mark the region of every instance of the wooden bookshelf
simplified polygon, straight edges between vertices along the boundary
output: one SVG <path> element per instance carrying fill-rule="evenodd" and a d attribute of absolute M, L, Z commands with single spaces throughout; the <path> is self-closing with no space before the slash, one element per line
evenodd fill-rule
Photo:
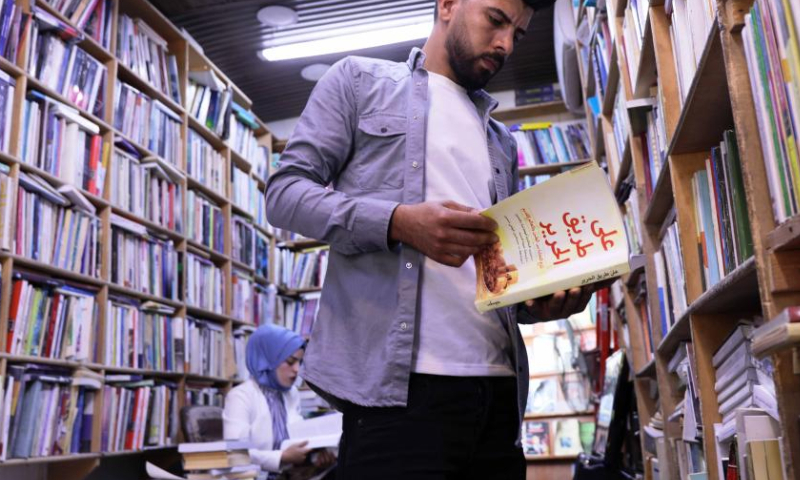
<path fill-rule="evenodd" d="M 177 184 L 183 189 L 184 203 L 188 189 L 197 190 L 216 202 L 223 212 L 225 249 L 221 252 L 211 250 L 189 238 L 186 232 L 173 231 L 111 204 L 111 171 L 115 168 L 113 150 L 108 167 L 103 197 L 94 196 L 85 191 L 80 191 L 97 209 L 101 234 L 99 275 L 95 277 L 80 274 L 3 251 L 0 255 L 2 282 L 0 294 L 0 375 L 4 380 L 9 365 L 33 363 L 71 369 L 86 368 L 100 374 L 131 374 L 175 382 L 179 408 L 185 405 L 187 383 L 219 387 L 223 394 L 241 381 L 236 379 L 231 338 L 233 328 L 252 323 L 233 319 L 232 292 L 232 269 L 237 268 L 253 273 L 252 268 L 231 259 L 232 229 L 232 214 L 239 211 L 225 193 L 233 191 L 230 169 L 234 164 L 250 176 L 257 178 L 253 162 L 232 150 L 227 142 L 189 114 L 188 77 L 190 69 L 213 69 L 234 95 L 235 102 L 252 109 L 252 102 L 211 62 L 194 48 L 175 26 L 146 0 L 126 0 L 113 3 L 110 45 L 106 48 L 87 36 L 78 45 L 106 67 L 103 108 L 95 113 L 79 108 L 80 116 L 98 125 L 104 141 L 112 145 L 119 139 L 125 139 L 145 157 L 161 157 L 127 136 L 114 126 L 114 94 L 116 85 L 123 82 L 160 102 L 180 118 L 180 155 L 171 162 L 186 178 Z M 175 317 L 182 318 L 189 316 L 221 325 L 227 338 L 223 359 L 223 377 L 212 377 L 185 373 L 114 367 L 92 362 L 78 362 L 5 353 L 13 271 L 26 271 L 97 290 L 98 331 L 93 332 L 93 341 L 97 343 L 99 352 L 103 352 L 103 331 L 108 315 L 106 303 L 110 296 L 157 302 L 176 309 Z M 221 268 L 224 275 L 225 302 L 222 313 L 211 312 L 186 304 L 186 269 L 181 269 L 183 291 L 176 300 L 148 294 L 112 283 L 108 260 L 116 253 L 111 250 L 111 213 L 144 226 L 156 235 L 172 240 L 184 263 L 188 252 L 197 252 Z M 118 15 L 123 13 L 142 20 L 167 41 L 169 53 L 175 55 L 178 68 L 178 83 L 182 104 L 160 91 L 123 63 L 116 55 Z M 22 161 L 20 135 L 25 97 L 33 89 L 68 105 L 73 104 L 26 71 L 29 36 L 21 40 L 19 63 L 0 57 L 0 69 L 16 80 L 9 151 L 0 153 L 0 161 L 11 167 L 11 177 L 16 178 L 23 172 L 36 175 L 57 186 L 64 185 L 64 181 Z M 46 467 L 46 477 L 54 479 L 83 479 L 108 458 L 156 453 L 176 455 L 175 446 L 168 445 L 123 452 L 100 452 L 103 399 L 102 393 L 95 398 L 94 429 L 90 453 L 0 461 L 0 477 L 4 477 L 4 468 L 10 466 L 40 465 Z M 187 175 L 186 150 L 189 129 L 194 130 L 223 156 L 224 164 L 224 192 L 217 192 Z M 255 132 L 256 141 L 272 150 L 272 135 L 262 121 L 258 120 L 259 127 Z M 44 2 L 36 2 L 37 6 L 68 24 L 68 20 Z M 256 278 L 261 285 L 273 284 L 274 261 L 271 257 L 269 276 Z M 31 2 L 14 0 L 24 13 L 31 13 Z M 272 246 L 275 236 L 262 226 L 253 226 L 267 236 Z M 263 195 L 266 186 L 265 178 L 257 183 Z M 186 223 L 186 203 L 180 207 Z M 67 475 L 62 466 L 69 466 Z"/>
<path fill-rule="evenodd" d="M 566 107 L 562 101 L 555 101 L 553 102 L 547 102 L 539 104 L 516 107 L 502 110 L 496 110 L 490 115 L 499 122 L 509 123 L 520 122 L 527 119 L 558 114 L 563 114 L 568 113 Z"/>
<path fill-rule="evenodd" d="M 620 40 L 627 1 L 611 0 L 607 4 L 610 28 L 616 35 L 616 60 L 623 93 L 627 99 L 650 97 L 650 87 L 658 81 L 662 96 L 667 142 L 667 156 L 649 202 L 644 196 L 645 179 L 643 150 L 631 136 L 625 145 L 626 156 L 614 179 L 617 190 L 632 166 L 636 181 L 643 252 L 646 258 L 645 274 L 655 353 L 650 357 L 643 349 L 645 334 L 639 308 L 634 305 L 630 285 L 622 285 L 623 298 L 611 302 L 624 310 L 627 328 L 615 307 L 611 315 L 620 337 L 624 326 L 630 334 L 630 343 L 623 345 L 635 373 L 634 382 L 640 425 L 645 426 L 657 411 L 665 419 L 664 430 L 668 454 L 660 463 L 679 464 L 674 442 L 683 436 L 678 424 L 666 421 L 682 399 L 674 375 L 668 372 L 667 364 L 682 341 L 692 341 L 698 366 L 701 413 L 704 421 L 703 443 L 709 478 L 719 478 L 713 424 L 720 421 L 711 357 L 740 319 L 761 316 L 768 320 L 786 307 L 800 303 L 800 275 L 796 272 L 800 261 L 800 218 L 794 217 L 779 225 L 775 223 L 741 31 L 744 14 L 748 12 L 754 1 L 721 0 L 717 4 L 717 24 L 711 29 L 684 102 L 680 97 L 670 30 L 671 19 L 664 10 L 663 0 L 650 2 L 639 64 L 632 84 Z M 691 176 L 702 168 L 711 148 L 718 145 L 727 129 L 736 131 L 755 255 L 707 290 L 703 289 L 696 242 Z M 675 207 L 686 283 L 688 310 L 662 333 L 653 255 L 660 248 L 668 214 Z M 795 464 L 800 456 L 800 378 L 795 372 L 796 357 L 789 351 L 772 357 L 782 433 L 787 479 L 800 480 L 800 468 Z M 613 126 L 613 109 L 604 98 L 603 118 L 606 131 Z M 646 457 L 644 479 L 654 478 Z M 674 467 L 668 479 L 677 480 L 680 472 Z M 649 394 L 652 387 L 658 392 L 655 398 Z"/>
<path fill-rule="evenodd" d="M 553 174 L 557 174 L 575 167 L 583 165 L 593 160 L 581 160 L 581 161 L 557 163 L 551 164 L 539 165 L 519 167 L 519 177 Z"/>

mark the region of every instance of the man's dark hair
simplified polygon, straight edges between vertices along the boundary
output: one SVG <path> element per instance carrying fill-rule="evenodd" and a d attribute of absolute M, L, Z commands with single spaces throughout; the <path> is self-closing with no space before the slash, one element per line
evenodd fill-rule
<path fill-rule="evenodd" d="M 534 9 L 534 12 L 537 13 L 541 10 L 547 9 L 554 4 L 556 0 L 522 0 L 526 5 Z M 438 0 L 434 0 L 434 20 L 438 19 Z"/>

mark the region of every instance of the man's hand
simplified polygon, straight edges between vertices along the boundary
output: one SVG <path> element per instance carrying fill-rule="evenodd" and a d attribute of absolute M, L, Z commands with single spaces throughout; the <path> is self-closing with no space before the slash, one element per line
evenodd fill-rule
<path fill-rule="evenodd" d="M 314 465 L 319 468 L 327 468 L 335 464 L 337 460 L 336 456 L 329 450 L 326 449 L 319 451 L 316 455 L 312 454 L 312 457 Z"/>
<path fill-rule="evenodd" d="M 282 466 L 287 464 L 296 465 L 300 465 L 304 463 L 308 454 L 311 449 L 305 448 L 309 441 L 304 441 L 299 443 L 288 446 L 282 453 L 280 462 Z"/>
<path fill-rule="evenodd" d="M 548 321 L 568 318 L 571 315 L 582 312 L 587 306 L 592 296 L 595 292 L 611 285 L 616 279 L 587 285 L 560 292 L 534 300 L 529 300 L 525 302 L 528 312 L 535 318 L 541 321 Z"/>
<path fill-rule="evenodd" d="M 499 239 L 493 232 L 498 226 L 493 220 L 479 214 L 478 210 L 453 202 L 446 202 L 429 202 L 413 205 L 401 205 L 396 208 L 391 220 L 390 231 L 390 239 L 410 245 L 428 257 L 440 263 L 454 267 L 460 267 L 468 258 L 477 253 L 485 246 L 493 244 Z"/>

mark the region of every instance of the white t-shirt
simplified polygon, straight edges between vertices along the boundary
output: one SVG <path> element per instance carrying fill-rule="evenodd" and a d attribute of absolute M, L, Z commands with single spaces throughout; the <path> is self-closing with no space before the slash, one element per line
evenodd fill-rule
<path fill-rule="evenodd" d="M 458 269 L 425 258 L 423 265 L 418 327 L 412 368 L 413 372 L 452 376 L 513 376 L 510 338 L 495 311 L 481 315 L 474 306 L 476 275 L 474 261 L 470 258 Z M 425 201 L 452 201 L 475 208 L 483 209 L 491 206 L 494 188 L 487 142 L 486 124 L 465 89 L 443 76 L 429 72 L 429 102 L 425 164 Z"/>

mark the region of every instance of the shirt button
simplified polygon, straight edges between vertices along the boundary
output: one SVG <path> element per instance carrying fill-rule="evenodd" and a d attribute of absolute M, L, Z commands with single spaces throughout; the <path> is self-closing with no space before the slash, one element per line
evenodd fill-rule
<path fill-rule="evenodd" d="M 412 168 L 417 169 L 419 165 L 418 162 L 414 161 L 413 163 L 412 161 Z"/>
<path fill-rule="evenodd" d="M 406 331 L 408 328 L 408 324 L 406 322 L 402 322 L 400 325 L 400 329 L 403 331 Z"/>
<path fill-rule="evenodd" d="M 406 263 L 406 267 L 407 269 L 411 269 L 413 267 L 412 263 L 408 262 L 410 263 Z"/>

